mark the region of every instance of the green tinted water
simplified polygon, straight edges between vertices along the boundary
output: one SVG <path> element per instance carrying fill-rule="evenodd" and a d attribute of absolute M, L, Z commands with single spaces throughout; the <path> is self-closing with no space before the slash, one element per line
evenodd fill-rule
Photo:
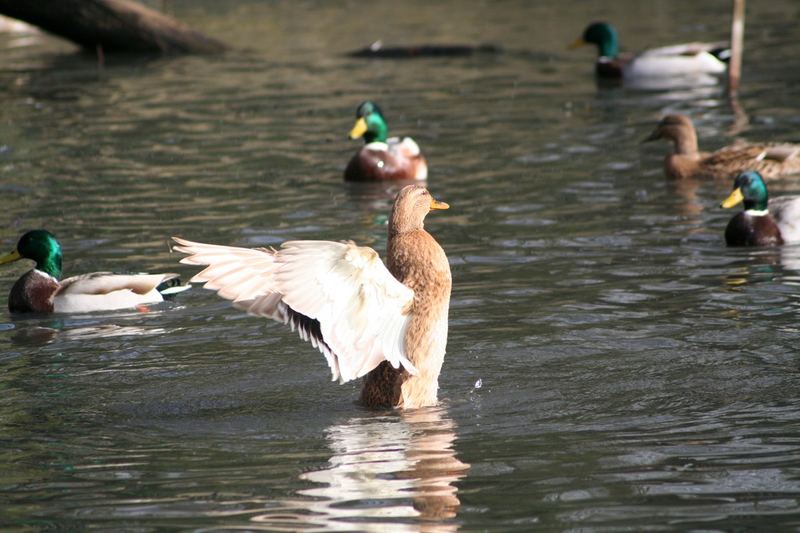
<path fill-rule="evenodd" d="M 733 117 L 718 87 L 655 93 L 596 88 L 590 52 L 565 50 L 590 19 L 614 20 L 628 49 L 727 34 L 727 3 L 624 1 L 605 6 L 570 0 L 557 3 L 500 3 L 168 2 L 172 14 L 234 45 L 225 57 L 153 60 L 107 59 L 105 68 L 50 37 L 0 36 L 5 59 L 0 70 L 0 199 L 5 227 L 0 240 L 9 250 L 26 228 L 47 227 L 62 240 L 66 275 L 98 270 L 195 272 L 169 251 L 168 236 L 247 246 L 275 245 L 290 238 L 351 239 L 384 252 L 386 217 L 397 185 L 346 186 L 340 176 L 356 145 L 346 139 L 357 103 L 368 97 L 381 103 L 393 133 L 414 135 L 429 158 L 431 190 L 452 208 L 430 216 L 426 225 L 450 256 L 454 282 L 448 352 L 441 380 L 441 408 L 409 413 L 370 413 L 355 404 L 359 384 L 332 385 L 323 357 L 280 326 L 242 315 L 208 291 L 194 290 L 149 311 L 41 318 L 0 317 L 0 525 L 20 528 L 49 527 L 333 530 L 708 530 L 797 528 L 800 518 L 800 400 L 798 384 L 799 249 L 728 250 L 721 235 L 730 214 L 717 208 L 729 184 L 667 183 L 660 172 L 665 146 L 639 146 L 663 112 L 692 114 L 705 148 L 727 144 Z M 755 140 L 798 140 L 797 7 L 788 0 L 750 6 L 742 103 L 751 120 L 743 137 Z M 388 62 L 356 60 L 342 54 L 379 38 L 387 42 L 497 42 L 510 52 L 494 57 Z M 27 265 L 0 269 L 0 290 L 7 290 Z M 800 181 L 771 185 L 774 193 L 800 193 Z"/>

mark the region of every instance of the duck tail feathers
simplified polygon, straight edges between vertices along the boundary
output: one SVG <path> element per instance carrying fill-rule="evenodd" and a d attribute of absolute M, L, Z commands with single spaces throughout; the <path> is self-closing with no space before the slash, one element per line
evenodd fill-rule
<path fill-rule="evenodd" d="M 718 46 L 708 50 L 708 53 L 714 56 L 719 60 L 723 62 L 728 63 L 730 59 L 731 55 L 731 51 L 729 46 L 723 46 Z"/>
<path fill-rule="evenodd" d="M 164 279 L 155 289 L 164 297 L 172 296 L 185 291 L 192 287 L 188 284 L 182 285 L 179 275 L 175 274 L 167 274 Z"/>

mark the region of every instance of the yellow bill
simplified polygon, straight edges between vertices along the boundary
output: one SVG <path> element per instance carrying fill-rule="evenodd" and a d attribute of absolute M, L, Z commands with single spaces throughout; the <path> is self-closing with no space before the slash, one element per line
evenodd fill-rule
<path fill-rule="evenodd" d="M 367 132 L 368 128 L 367 124 L 364 118 L 358 118 L 354 125 L 349 134 L 350 139 L 356 139 L 360 138 Z"/>
<path fill-rule="evenodd" d="M 590 44 L 586 41 L 581 37 L 577 39 L 568 46 L 569 49 L 574 49 Z"/>
<path fill-rule="evenodd" d="M 0 257 L 0 264 L 9 263 L 23 258 L 16 249 Z"/>
<path fill-rule="evenodd" d="M 436 200 L 432 198 L 431 200 L 430 207 L 431 210 L 445 210 L 449 208 L 449 204 Z"/>
<path fill-rule="evenodd" d="M 741 188 L 737 188 L 721 203 L 721 207 L 726 208 L 730 208 L 735 206 L 740 203 L 744 200 L 743 194 Z"/>

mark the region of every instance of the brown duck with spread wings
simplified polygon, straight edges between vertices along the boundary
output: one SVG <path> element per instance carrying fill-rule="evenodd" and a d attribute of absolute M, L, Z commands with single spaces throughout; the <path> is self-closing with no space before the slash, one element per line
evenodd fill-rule
<path fill-rule="evenodd" d="M 440 245 L 424 228 L 423 222 L 430 210 L 447 209 L 447 204 L 434 200 L 424 186 L 408 185 L 401 190 L 394 203 L 389 221 L 386 267 L 375 250 L 348 242 L 316 241 L 287 241 L 278 249 L 251 249 L 198 243 L 176 238 L 176 250 L 187 254 L 182 263 L 209 266 L 191 279 L 231 301 L 237 308 L 287 324 L 325 355 L 334 379 L 343 382 L 365 376 L 361 399 L 366 406 L 412 408 L 434 405 L 437 401 L 438 380 L 445 353 L 447 339 L 451 276 L 448 260 Z"/>

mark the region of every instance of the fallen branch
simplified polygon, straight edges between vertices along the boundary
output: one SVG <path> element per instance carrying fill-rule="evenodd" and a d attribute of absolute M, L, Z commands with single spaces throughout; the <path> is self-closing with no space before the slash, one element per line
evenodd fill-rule
<path fill-rule="evenodd" d="M 225 50 L 226 46 L 221 42 L 206 36 L 167 16 L 145 6 L 129 0 L 38 0 L 32 1 L 0 0 L 0 13 L 29 23 L 51 33 L 69 40 L 92 52 L 102 48 L 105 54 L 119 52 L 173 54 L 188 53 L 216 53 Z"/>

